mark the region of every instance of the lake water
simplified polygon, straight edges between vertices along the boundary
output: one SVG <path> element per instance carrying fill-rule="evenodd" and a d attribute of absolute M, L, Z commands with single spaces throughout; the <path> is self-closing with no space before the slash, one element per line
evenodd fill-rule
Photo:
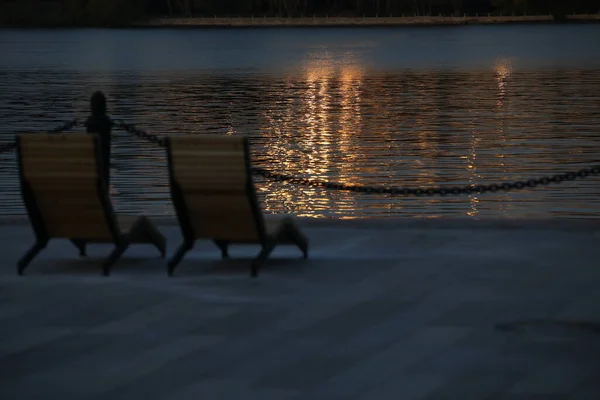
<path fill-rule="evenodd" d="M 75 117 L 86 118 L 90 93 L 102 89 L 108 96 L 111 115 L 157 134 L 247 134 L 251 139 L 254 164 L 276 171 L 346 183 L 423 187 L 486 184 L 541 177 L 600 163 L 600 25 L 518 25 L 441 27 L 268 29 L 46 30 L 0 30 L 0 143 L 11 141 L 15 131 L 48 129 Z M 256 180 L 264 207 L 270 212 L 292 211 L 303 216 L 348 218 L 359 217 L 433 217 L 452 216 L 512 218 L 571 217 L 600 218 L 600 178 L 592 178 L 527 191 L 438 198 L 410 198 L 331 191 Z M 171 215 L 164 149 L 117 131 L 113 150 L 112 191 L 118 211 Z M 0 155 L 0 214 L 23 214 L 13 153 Z"/>

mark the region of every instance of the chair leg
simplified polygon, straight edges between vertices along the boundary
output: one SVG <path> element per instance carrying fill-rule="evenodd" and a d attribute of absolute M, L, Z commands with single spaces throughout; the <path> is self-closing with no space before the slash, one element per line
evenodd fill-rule
<path fill-rule="evenodd" d="M 87 242 L 85 240 L 77 239 L 70 239 L 70 240 L 75 247 L 79 250 L 79 253 L 81 257 L 85 257 L 87 255 L 86 252 L 86 246 Z"/>
<path fill-rule="evenodd" d="M 36 242 L 25 254 L 18 262 L 17 267 L 18 265 L 18 274 L 22 276 L 23 272 L 28 265 L 39 252 L 46 247 L 48 241 L 46 238 L 41 240 L 37 240 Z"/>
<path fill-rule="evenodd" d="M 166 240 L 162 237 L 158 237 L 154 235 L 152 235 L 152 244 L 158 249 L 160 253 L 160 257 L 164 259 L 166 256 Z"/>
<path fill-rule="evenodd" d="M 146 220 L 147 227 L 147 231 L 150 235 L 153 245 L 158 249 L 161 254 L 161 258 L 165 259 L 166 255 L 166 239 L 150 222 Z"/>
<path fill-rule="evenodd" d="M 299 248 L 303 254 L 303 259 L 308 259 L 308 240 L 305 236 L 294 223 L 290 223 L 285 225 L 283 229 L 279 235 L 290 238 L 292 242 Z"/>
<path fill-rule="evenodd" d="M 166 239 L 154 226 L 146 217 L 141 217 L 138 221 L 136 225 L 132 228 L 129 234 L 130 237 L 133 238 L 141 236 L 149 240 L 159 251 L 161 255 L 161 259 L 166 257 Z"/>
<path fill-rule="evenodd" d="M 301 241 L 297 242 L 297 245 L 302 252 L 303 254 L 303 258 L 305 261 L 308 257 L 308 245 L 307 241 Z"/>
<path fill-rule="evenodd" d="M 308 241 L 303 235 L 298 233 L 299 232 L 294 232 L 294 242 L 298 248 L 302 251 L 303 255 L 303 259 L 307 260 L 308 256 L 308 251 L 309 247 L 308 245 Z"/>
<path fill-rule="evenodd" d="M 168 261 L 168 276 L 172 276 L 174 271 L 176 267 L 180 262 L 188 251 L 192 249 L 193 245 L 193 242 L 184 241 L 184 242 L 178 249 L 172 258 Z"/>
<path fill-rule="evenodd" d="M 221 251 L 222 255 L 222 258 L 225 259 L 229 258 L 228 249 L 229 243 L 228 241 L 218 240 L 214 240 L 214 242 Z"/>
<path fill-rule="evenodd" d="M 251 277 L 257 277 L 261 266 L 266 261 L 276 245 L 276 241 L 270 241 L 264 244 L 262 249 L 258 256 L 252 261 L 251 268 Z"/>
<path fill-rule="evenodd" d="M 129 241 L 123 241 L 116 244 L 116 247 L 105 261 L 103 267 L 103 275 L 108 276 L 112 267 L 125 251 L 129 245 Z"/>

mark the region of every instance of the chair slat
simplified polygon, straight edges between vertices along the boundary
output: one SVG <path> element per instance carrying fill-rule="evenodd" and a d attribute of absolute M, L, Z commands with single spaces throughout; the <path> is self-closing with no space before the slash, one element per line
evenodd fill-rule
<path fill-rule="evenodd" d="M 57 221 L 45 222 L 45 228 L 51 237 L 56 238 L 83 238 L 91 240 L 107 242 L 112 242 L 113 238 L 110 231 L 108 229 L 105 221 L 101 219 L 93 219 L 83 220 L 79 219 L 75 221 L 67 221 L 63 220 Z"/>
<path fill-rule="evenodd" d="M 193 230 L 197 238 L 249 241 L 259 241 L 262 227 L 257 222 L 257 216 L 261 222 L 262 214 L 254 206 L 250 196 L 254 196 L 254 191 L 250 192 L 251 177 L 249 173 L 245 141 L 244 137 L 210 135 L 170 136 L 170 157 L 173 176 L 181 190 Z"/>
<path fill-rule="evenodd" d="M 206 135 L 167 137 L 170 179 L 172 184 L 173 202 L 181 224 L 184 241 L 168 263 L 168 274 L 172 274 L 177 265 L 191 248 L 196 239 L 212 239 L 222 252 L 222 257 L 228 257 L 228 246 L 235 242 L 258 243 L 263 248 L 251 264 L 251 276 L 257 276 L 260 267 L 278 243 L 287 243 L 296 245 L 303 253 L 305 259 L 308 255 L 308 241 L 298 228 L 292 217 L 287 216 L 270 221 L 267 228 L 263 214 L 259 207 L 251 176 L 247 141 L 246 137 Z"/>
<path fill-rule="evenodd" d="M 80 255 L 85 255 L 87 242 L 113 242 L 116 246 L 103 264 L 103 274 L 108 275 L 112 267 L 131 243 L 151 243 L 159 250 L 162 257 L 166 255 L 166 239 L 147 218 L 141 217 L 121 219 L 120 227 L 107 192 L 107 186 L 101 175 L 98 137 L 94 135 L 37 134 L 39 135 L 17 135 L 17 146 L 22 192 L 29 215 L 31 219 L 36 239 L 35 243 L 18 262 L 17 270 L 20 275 L 32 260 L 47 244 L 51 238 L 68 238 L 79 251 Z"/>
<path fill-rule="evenodd" d="M 33 192 L 47 234 L 52 238 L 86 238 L 111 241 L 112 235 L 98 190 L 99 172 L 94 137 L 89 135 L 39 134 L 19 135 L 20 156 L 23 176 Z"/>

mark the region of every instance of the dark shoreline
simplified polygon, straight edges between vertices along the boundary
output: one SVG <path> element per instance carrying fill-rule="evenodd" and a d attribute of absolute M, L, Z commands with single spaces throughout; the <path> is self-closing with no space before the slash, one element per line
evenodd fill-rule
<path fill-rule="evenodd" d="M 431 17 L 427 16 L 417 17 L 340 17 L 290 18 L 260 17 L 206 18 L 202 17 L 184 18 L 171 17 L 159 18 L 151 18 L 141 21 L 124 24 L 105 25 L 56 23 L 10 24 L 0 24 L 0 28 L 142 28 L 237 28 L 296 27 L 300 28 L 347 27 L 395 27 L 402 26 L 411 27 L 420 26 L 424 27 L 443 26 L 531 24 L 587 24 L 600 22 L 600 14 L 584 14 L 582 15 L 568 15 L 563 19 L 557 19 L 550 15 L 512 16 L 499 16 Z"/>
<path fill-rule="evenodd" d="M 454 17 L 388 17 L 346 18 L 342 17 L 320 18 L 200 18 L 158 18 L 134 24 L 136 27 L 163 28 L 183 27 L 192 28 L 227 27 L 356 27 L 363 26 L 367 27 L 386 26 L 449 26 L 472 25 L 518 24 L 531 23 L 565 23 L 600 22 L 600 14 L 596 15 L 568 16 L 565 20 L 559 21 L 550 15 L 516 16 L 476 16 Z"/>

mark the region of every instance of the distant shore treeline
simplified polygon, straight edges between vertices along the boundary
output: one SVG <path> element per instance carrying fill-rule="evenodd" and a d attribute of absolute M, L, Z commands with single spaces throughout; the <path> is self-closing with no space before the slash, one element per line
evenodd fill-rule
<path fill-rule="evenodd" d="M 0 23 L 7 25 L 74 25 L 124 26 L 157 16 L 198 17 L 245 17 L 260 16 L 285 18 L 290 17 L 328 16 L 335 17 L 413 16 L 451 16 L 497 14 L 533 15 L 538 14 L 553 15 L 555 19 L 562 19 L 568 14 L 600 13 L 600 0 L 0 0 Z"/>

